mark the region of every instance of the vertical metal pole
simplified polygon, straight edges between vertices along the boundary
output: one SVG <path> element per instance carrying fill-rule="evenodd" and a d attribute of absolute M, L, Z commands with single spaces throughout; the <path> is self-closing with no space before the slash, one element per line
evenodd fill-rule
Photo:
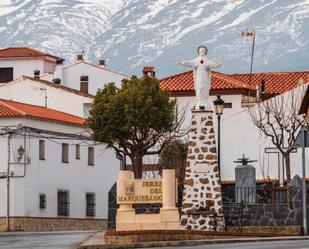
<path fill-rule="evenodd" d="M 45 108 L 47 108 L 47 97 L 48 99 L 47 92 L 47 87 L 45 90 Z"/>
<path fill-rule="evenodd" d="M 221 115 L 219 114 L 217 114 L 218 120 L 218 153 L 217 158 L 218 156 L 218 166 L 219 178 L 220 183 L 221 181 L 221 175 L 220 160 L 220 125 Z"/>
<path fill-rule="evenodd" d="M 9 133 L 8 138 L 8 156 L 7 173 L 7 207 L 6 224 L 6 230 L 9 231 L 10 231 L 10 145 L 11 133 Z"/>
<path fill-rule="evenodd" d="M 302 167 L 303 185 L 302 193 L 303 205 L 303 219 L 304 235 L 307 235 L 307 208 L 306 191 L 306 179 L 305 181 L 306 175 L 306 171 L 305 156 L 306 138 L 306 132 L 304 126 L 302 129 L 303 142 L 302 145 Z"/>
<path fill-rule="evenodd" d="M 254 50 L 255 48 L 255 32 L 253 32 L 253 38 L 252 49 L 251 60 L 250 71 L 250 75 L 249 84 L 251 84 L 252 77 L 253 65 Z"/>

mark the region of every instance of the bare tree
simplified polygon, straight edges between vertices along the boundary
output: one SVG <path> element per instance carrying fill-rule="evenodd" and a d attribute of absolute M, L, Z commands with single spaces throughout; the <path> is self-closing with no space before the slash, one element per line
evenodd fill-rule
<path fill-rule="evenodd" d="M 290 154 L 293 149 L 297 134 L 300 129 L 304 124 L 304 117 L 298 114 L 299 108 L 307 87 L 307 85 L 299 85 L 298 87 L 290 91 L 259 103 L 255 106 L 248 109 L 249 114 L 254 124 L 265 136 L 270 138 L 275 147 L 277 148 L 284 158 L 286 170 L 286 175 L 287 181 L 291 181 Z"/>

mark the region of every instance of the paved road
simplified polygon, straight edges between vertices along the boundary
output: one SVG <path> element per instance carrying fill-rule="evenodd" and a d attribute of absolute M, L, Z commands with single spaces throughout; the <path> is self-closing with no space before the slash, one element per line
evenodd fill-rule
<path fill-rule="evenodd" d="M 85 240 L 96 232 L 51 232 L 49 233 L 0 233 L 0 249 L 76 249 L 78 245 L 79 245 Z"/>
<path fill-rule="evenodd" d="M 309 240 L 295 240 L 293 241 L 283 241 L 261 242 L 240 243 L 228 244 L 218 244 L 212 245 L 192 246 L 178 247 L 176 248 L 185 249 L 309 249 Z M 159 247 L 161 248 L 155 248 L 157 249 L 171 249 L 174 247 Z"/>

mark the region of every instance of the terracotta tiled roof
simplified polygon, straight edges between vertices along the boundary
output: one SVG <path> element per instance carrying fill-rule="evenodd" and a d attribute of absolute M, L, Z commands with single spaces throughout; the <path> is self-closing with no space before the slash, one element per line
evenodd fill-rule
<path fill-rule="evenodd" d="M 194 89 L 193 70 L 174 75 L 160 80 L 160 84 L 161 88 L 171 91 L 193 91 Z M 245 89 L 255 89 L 255 88 L 247 84 L 246 84 L 239 80 L 222 73 L 216 72 L 212 72 L 211 89 L 212 90 L 218 90 Z"/>
<path fill-rule="evenodd" d="M 83 118 L 66 113 L 51 109 L 33 105 L 17 102 L 6 100 L 0 99 L 0 118 L 9 117 L 28 117 L 33 118 L 53 121 L 72 124 L 75 125 L 84 125 L 85 121 Z"/>
<path fill-rule="evenodd" d="M 155 67 L 153 66 L 146 66 L 144 67 L 143 68 L 143 72 L 154 72 L 155 71 Z"/>
<path fill-rule="evenodd" d="M 250 74 L 231 74 L 230 76 L 238 80 L 251 85 L 252 86 L 260 85 L 262 80 L 265 79 L 265 92 L 273 94 L 280 94 L 285 92 L 294 88 L 298 85 L 300 79 L 304 80 L 304 82 L 309 82 L 309 71 L 302 71 L 300 72 L 273 72 L 257 73 L 253 73 L 251 79 L 251 84 L 250 81 Z"/>
<path fill-rule="evenodd" d="M 64 61 L 64 59 L 35 49 L 26 47 L 9 47 L 11 48 L 0 49 L 0 58 L 4 58 L 29 57 L 44 57 L 46 56 L 54 58 L 57 60 L 62 61 Z"/>

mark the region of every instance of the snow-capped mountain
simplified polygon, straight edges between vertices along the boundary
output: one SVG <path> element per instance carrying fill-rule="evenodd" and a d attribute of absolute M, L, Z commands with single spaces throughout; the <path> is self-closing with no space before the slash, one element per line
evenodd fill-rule
<path fill-rule="evenodd" d="M 187 70 L 176 64 L 179 60 L 195 58 L 197 45 L 206 44 L 209 50 L 209 57 L 221 61 L 225 65 L 220 69 L 225 72 L 249 72 L 252 41 L 241 36 L 241 32 L 247 28 L 254 28 L 256 32 L 256 42 L 254 64 L 254 71 L 309 70 L 309 0 L 206 0 L 0 0 L 0 47 L 17 46 L 29 46 L 47 51 L 65 58 L 68 63 L 74 61 L 75 55 L 84 51 L 87 59 L 95 63 L 99 59 L 106 59 L 109 67 L 127 74 L 139 74 L 143 65 L 155 65 L 159 76 L 163 76 L 180 71 Z"/>

